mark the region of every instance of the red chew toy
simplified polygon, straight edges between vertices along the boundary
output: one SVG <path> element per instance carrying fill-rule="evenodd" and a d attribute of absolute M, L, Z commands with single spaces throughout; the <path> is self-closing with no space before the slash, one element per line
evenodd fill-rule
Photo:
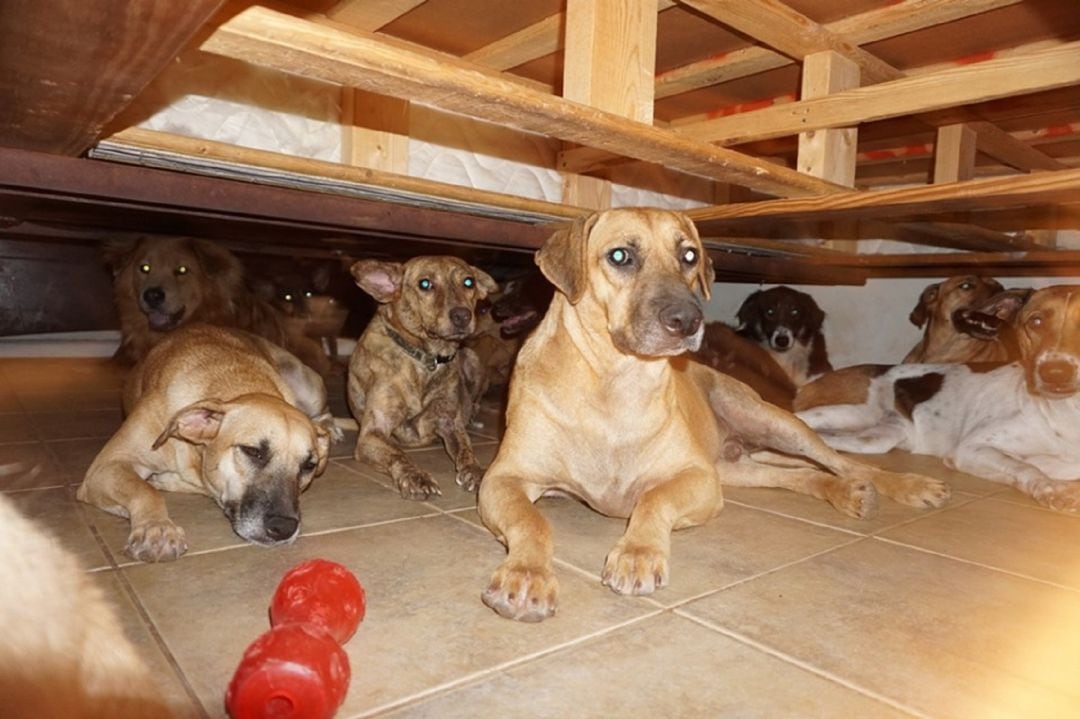
<path fill-rule="evenodd" d="M 330 719 L 344 700 L 350 678 L 348 658 L 340 646 L 352 636 L 364 615 L 366 606 L 364 590 L 354 576 L 340 564 L 323 560 L 310 560 L 294 567 L 281 580 L 270 605 L 271 628 L 249 646 L 228 688 L 225 700 L 227 712 L 234 719 Z"/>

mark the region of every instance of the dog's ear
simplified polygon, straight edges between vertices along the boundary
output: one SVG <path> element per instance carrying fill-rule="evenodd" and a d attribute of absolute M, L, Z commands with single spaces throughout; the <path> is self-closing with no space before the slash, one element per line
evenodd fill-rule
<path fill-rule="evenodd" d="M 126 238 L 110 238 L 103 241 L 100 250 L 103 259 L 114 277 L 119 274 L 122 269 L 130 260 L 143 238 L 130 237 Z"/>
<path fill-rule="evenodd" d="M 535 261 L 543 274 L 553 285 L 566 295 L 571 304 L 576 304 L 584 294 L 588 277 L 587 255 L 588 238 L 600 214 L 594 213 L 588 216 L 575 219 L 570 226 L 553 234 L 536 253 Z"/>
<path fill-rule="evenodd" d="M 320 293 L 325 293 L 329 288 L 331 280 L 331 274 L 330 265 L 323 263 L 319 263 L 311 272 L 311 287 Z"/>
<path fill-rule="evenodd" d="M 679 218 L 687 235 L 694 241 L 699 254 L 700 260 L 698 266 L 697 281 L 701 292 L 706 300 L 711 299 L 711 286 L 715 279 L 715 271 L 711 258 L 703 245 L 695 224 L 689 217 L 679 214 Z"/>
<path fill-rule="evenodd" d="M 481 291 L 480 298 L 483 299 L 497 292 L 499 289 L 498 285 L 492 277 L 485 272 L 473 266 L 470 266 L 473 273 L 474 279 L 479 290 Z"/>
<path fill-rule="evenodd" d="M 808 297 L 808 301 L 806 305 L 807 318 L 806 329 L 807 336 L 811 336 L 821 330 L 826 316 L 824 311 L 817 304 L 813 299 Z"/>
<path fill-rule="evenodd" d="M 330 447 L 332 439 L 331 432 L 323 424 L 315 423 L 316 435 L 316 443 L 317 465 L 314 475 L 320 476 L 324 471 L 328 462 Z"/>
<path fill-rule="evenodd" d="M 741 328 L 749 326 L 759 319 L 760 311 L 759 305 L 763 290 L 757 290 L 747 297 L 742 304 L 736 314 L 736 318 Z"/>
<path fill-rule="evenodd" d="M 225 411 L 225 403 L 217 399 L 205 399 L 182 408 L 171 418 L 165 429 L 153 443 L 152 448 L 156 450 L 171 438 L 177 438 L 190 443 L 200 445 L 205 444 L 217 436 Z"/>
<path fill-rule="evenodd" d="M 403 278 L 404 267 L 401 263 L 376 260 L 360 260 L 351 265 L 350 271 L 357 285 L 380 303 L 392 302 L 400 296 Z"/>
<path fill-rule="evenodd" d="M 921 293 L 918 303 L 909 315 L 909 319 L 916 327 L 921 328 L 925 325 L 929 318 L 930 305 L 937 300 L 940 289 L 941 283 L 936 283 L 928 286 Z"/>
<path fill-rule="evenodd" d="M 243 275 L 243 266 L 237 257 L 230 251 L 224 247 L 206 240 L 191 239 L 191 249 L 198 259 L 201 266 L 208 275 L 214 277 L 227 277 L 238 281 Z"/>

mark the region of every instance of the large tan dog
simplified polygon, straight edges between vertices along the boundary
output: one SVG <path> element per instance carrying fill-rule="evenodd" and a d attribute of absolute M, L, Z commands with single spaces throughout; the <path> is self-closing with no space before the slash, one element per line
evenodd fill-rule
<path fill-rule="evenodd" d="M 268 302 L 258 297 L 248 288 L 243 266 L 238 258 L 227 249 L 206 240 L 184 237 L 146 236 L 141 238 L 112 240 L 104 244 L 103 253 L 114 274 L 114 295 L 121 326 L 121 345 L 117 353 L 118 359 L 133 363 L 142 359 L 150 349 L 169 332 L 188 323 L 199 322 L 249 331 L 284 347 L 324 376 L 330 370 L 329 362 L 318 342 L 304 335 L 302 327 L 294 327 Z"/>
<path fill-rule="evenodd" d="M 442 492 L 431 474 L 415 466 L 401 448 L 423 446 L 441 438 L 455 464 L 457 485 L 474 492 L 482 477 L 466 429 L 483 383 L 479 357 L 462 343 L 476 330 L 475 304 L 497 288 L 492 277 L 454 256 L 422 256 L 403 263 L 361 259 L 350 268 L 357 284 L 380 303 L 379 309 L 360 338 L 349 362 L 348 404 L 360 427 L 354 457 L 390 475 L 404 498 L 423 499 Z"/>
<path fill-rule="evenodd" d="M 921 293 L 918 303 L 908 317 L 916 327 L 925 328 L 923 336 L 904 358 L 903 363 L 999 362 L 1010 360 L 1010 351 L 1004 339 L 980 339 L 970 335 L 957 326 L 956 314 L 979 305 L 1004 289 L 995 279 L 963 274 L 929 285 Z"/>
<path fill-rule="evenodd" d="M 169 517 L 160 490 L 206 494 L 220 504 L 238 536 L 258 544 L 275 544 L 294 540 L 300 529 L 299 495 L 326 466 L 331 439 L 341 435 L 327 409 L 325 387 L 320 377 L 292 355 L 264 339 L 241 331 L 195 324 L 169 333 L 128 376 L 124 391 L 125 421 L 92 463 L 77 493 L 79 499 L 132 521 L 126 551 L 141 561 L 175 560 L 188 549 L 184 533 Z"/>
<path fill-rule="evenodd" d="M 667 584 L 670 531 L 708 521 L 722 508 L 721 484 L 783 487 L 826 499 L 843 512 L 861 518 L 876 510 L 876 487 L 894 499 L 918 506 L 940 506 L 949 495 L 947 485 L 921 476 L 885 472 L 838 455 L 788 412 L 767 403 L 745 384 L 680 355 L 699 346 L 703 330 L 702 299 L 708 297 L 714 274 L 692 221 L 678 213 L 647 209 L 620 209 L 593 215 L 552 236 L 536 256 L 540 268 L 559 290 L 543 320 L 521 349 L 511 381 L 506 434 L 478 492 L 481 519 L 509 550 L 482 597 L 502 617 L 537 622 L 555 613 L 557 601 L 550 526 L 532 503 L 549 491 L 574 495 L 605 515 L 630 518 L 626 533 L 606 558 L 601 581 L 619 594 L 647 594 Z M 754 452 L 765 446 L 789 456 Z"/>
<path fill-rule="evenodd" d="M 5 497 L 0 494 L 0 545 L 5 549 L 0 557 L 0 654 L 0 716 L 9 719 L 116 719 L 124 716 L 145 719 L 164 719 L 173 715 L 151 678 L 149 669 L 124 634 L 119 621 L 95 582 L 95 576 L 84 572 L 71 554 L 61 548 L 58 541 L 19 513 Z"/>

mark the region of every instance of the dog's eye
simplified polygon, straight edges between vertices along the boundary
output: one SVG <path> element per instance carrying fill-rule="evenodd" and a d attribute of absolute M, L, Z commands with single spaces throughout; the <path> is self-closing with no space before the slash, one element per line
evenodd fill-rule
<path fill-rule="evenodd" d="M 466 277 L 463 281 L 464 287 L 472 289 L 475 285 L 475 281 L 473 277 Z"/>
<path fill-rule="evenodd" d="M 613 249 L 608 252 L 607 257 L 608 261 L 613 265 L 619 267 L 624 267 L 633 263 L 633 257 L 630 249 L 618 247 Z"/>
<path fill-rule="evenodd" d="M 310 291 L 305 291 L 304 295 L 306 298 L 310 298 L 313 297 L 313 293 Z"/>
<path fill-rule="evenodd" d="M 776 311 L 772 308 L 767 308 L 765 311 L 765 315 L 770 318 L 774 316 Z"/>
<path fill-rule="evenodd" d="M 313 472 L 317 468 L 317 463 L 314 458 L 309 455 L 307 459 L 300 465 L 300 470 L 301 474 L 305 474 Z"/>
<path fill-rule="evenodd" d="M 142 263 L 144 264 L 140 265 L 139 269 L 142 273 L 147 274 L 151 271 L 151 267 L 149 263 Z"/>
<path fill-rule="evenodd" d="M 242 445 L 238 445 L 238 447 L 242 453 L 255 462 L 260 463 L 265 462 L 265 453 L 262 447 L 258 446 Z"/>
<path fill-rule="evenodd" d="M 175 270 L 175 274 L 180 275 L 186 275 L 189 271 L 187 266 L 183 265 L 179 265 Z"/>
<path fill-rule="evenodd" d="M 418 285 L 419 289 L 426 292 L 430 290 L 434 286 L 430 279 L 426 278 L 419 279 Z"/>
<path fill-rule="evenodd" d="M 790 313 L 790 316 L 794 318 L 798 318 L 799 317 L 801 313 L 799 309 L 792 309 Z"/>
<path fill-rule="evenodd" d="M 1042 315 L 1034 315 L 1026 321 L 1027 326 L 1033 329 L 1038 329 L 1042 327 L 1044 321 Z"/>
<path fill-rule="evenodd" d="M 696 264 L 698 260 L 698 253 L 696 249 L 692 248 L 688 248 L 682 253 L 681 260 L 685 265 L 691 266 Z"/>
<path fill-rule="evenodd" d="M 974 284 L 972 282 L 966 281 L 960 285 L 960 289 L 965 290 L 969 290 L 974 288 Z"/>
<path fill-rule="evenodd" d="M 290 293 L 286 293 L 283 295 L 283 299 L 287 302 L 292 302 L 293 300 L 293 295 Z"/>

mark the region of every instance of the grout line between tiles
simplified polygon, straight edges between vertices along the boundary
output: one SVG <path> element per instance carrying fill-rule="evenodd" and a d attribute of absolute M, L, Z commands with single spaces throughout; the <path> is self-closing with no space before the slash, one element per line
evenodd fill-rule
<path fill-rule="evenodd" d="M 832 672 L 816 666 L 735 631 L 677 609 L 673 612 L 679 616 L 787 663 L 793 665 L 813 674 L 910 715 L 924 719 L 933 719 L 933 716 L 846 679 Z"/>
<path fill-rule="evenodd" d="M 353 719 L 374 716 L 380 713 L 418 702 L 423 699 L 471 684 L 480 680 L 572 647 L 583 644 L 624 628 L 664 614 L 666 610 L 658 609 L 640 616 L 587 633 L 559 643 L 471 673 L 378 706 L 367 709 L 348 718 Z"/>
<path fill-rule="evenodd" d="M 1080 594 L 1080 588 L 1072 587 L 1018 572 L 948 554 L 889 538 L 875 536 L 869 538 L 881 542 L 913 550 L 926 554 L 989 570 L 1017 578 L 1035 582 L 1048 586 L 1067 591 L 1071 593 Z"/>
<path fill-rule="evenodd" d="M 780 511 L 725 498 L 724 501 L 725 505 L 729 504 L 743 508 L 797 521 L 814 526 L 844 533 L 860 537 L 866 537 L 871 535 L 863 532 L 833 525 L 820 521 L 814 520 L 796 515 L 790 514 Z"/>

